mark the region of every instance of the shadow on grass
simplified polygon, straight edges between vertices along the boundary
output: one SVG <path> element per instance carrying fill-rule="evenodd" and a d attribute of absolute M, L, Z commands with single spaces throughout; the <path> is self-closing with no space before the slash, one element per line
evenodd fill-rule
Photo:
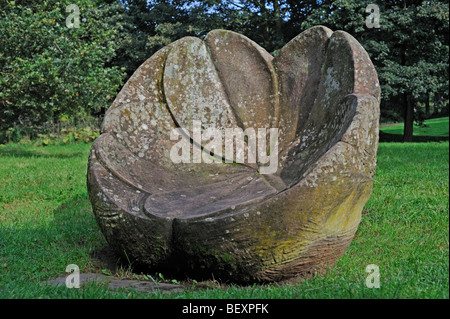
<path fill-rule="evenodd" d="M 80 266 L 80 271 L 86 273 L 93 273 L 114 276 L 116 284 L 119 284 L 121 280 L 125 280 L 122 284 L 126 285 L 128 280 L 133 280 L 138 278 L 139 274 L 146 274 L 157 278 L 162 269 L 152 269 L 139 265 L 135 265 L 133 260 L 119 256 L 107 242 L 104 237 L 95 219 L 89 199 L 87 194 L 78 194 L 69 199 L 53 211 L 54 217 L 52 226 L 56 231 L 61 239 L 59 246 L 61 246 L 60 250 L 67 254 L 66 258 L 67 264 L 72 263 Z M 176 276 L 170 272 L 164 272 L 164 276 L 168 276 L 172 279 L 187 280 L 186 276 L 180 275 Z M 80 259 L 75 258 L 71 259 L 70 255 L 81 257 Z M 163 284 L 171 284 L 163 280 Z M 166 287 L 167 291 L 174 287 Z"/>
<path fill-rule="evenodd" d="M 120 268 L 127 268 L 127 263 L 118 256 L 115 253 L 105 241 L 96 222 L 89 199 L 87 194 L 78 194 L 69 199 L 53 211 L 54 219 L 53 224 L 60 232 L 62 237 L 69 241 L 69 244 L 65 243 L 65 245 L 74 247 L 77 249 L 88 248 L 92 268 L 90 271 L 101 273 L 102 269 L 114 273 Z"/>
<path fill-rule="evenodd" d="M 431 142 L 440 142 L 449 141 L 449 136 L 413 136 L 413 140 L 412 142 L 420 143 Z M 380 142 L 403 142 L 403 136 L 400 134 L 396 134 L 386 133 L 382 131 L 381 130 L 379 135 L 380 139 Z"/>
<path fill-rule="evenodd" d="M 22 219 L 18 222 L 0 224 L 0 264 L 9 266 L 0 269 L 0 277 L 4 271 L 5 278 L 16 278 L 25 273 L 30 279 L 51 277 L 64 272 L 67 265 L 71 263 L 77 263 L 81 255 L 92 246 L 91 242 L 100 237 L 95 232 L 95 222 L 89 212 L 88 202 L 84 194 L 74 194 L 72 197 L 49 213 L 50 206 L 44 205 L 38 210 L 44 214 L 40 216 L 30 214 L 30 219 Z M 6 215 L 18 215 L 15 211 L 7 212 Z M 20 209 L 27 210 L 26 205 Z"/>

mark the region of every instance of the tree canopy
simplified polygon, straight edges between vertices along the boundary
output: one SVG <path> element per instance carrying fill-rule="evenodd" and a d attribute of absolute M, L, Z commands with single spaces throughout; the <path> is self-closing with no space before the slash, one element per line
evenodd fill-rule
<path fill-rule="evenodd" d="M 176 0 L 68 0 L 18 1 L 0 0 L 0 142 L 5 131 L 19 125 L 38 125 L 47 121 L 57 121 L 60 116 L 83 116 L 87 114 L 100 114 L 106 110 L 121 87 L 136 68 L 160 48 L 184 36 L 204 37 L 212 29 L 227 29 L 244 34 L 274 54 L 299 33 L 315 25 L 324 25 L 334 30 L 344 30 L 353 35 L 367 50 L 378 72 L 382 91 L 382 116 L 384 120 L 405 120 L 404 141 L 411 141 L 413 120 L 419 123 L 433 112 L 448 111 L 449 61 L 449 1 L 388 0 L 379 3 L 379 27 L 370 28 L 365 24 L 369 14 L 365 8 L 374 1 L 339 0 L 307 1 L 275 0 L 210 0 L 198 1 Z M 79 27 L 71 27 L 67 20 L 73 12 L 67 9 L 70 4 L 79 7 Z"/>
<path fill-rule="evenodd" d="M 397 114 L 403 117 L 405 121 L 404 141 L 412 141 L 412 129 L 414 120 L 422 122 L 424 113 L 421 109 L 421 105 L 428 105 L 433 97 L 435 103 L 442 104 L 443 100 L 448 100 L 449 71 L 448 67 L 449 49 L 449 4 L 438 1 L 384 1 L 379 5 L 380 21 L 380 28 L 367 28 L 364 21 L 369 14 L 364 11 L 372 1 L 368 0 L 362 1 L 338 0 L 313 12 L 301 25 L 305 28 L 321 23 L 333 29 L 339 29 L 347 31 L 358 39 L 368 52 L 378 72 L 382 91 L 382 114 L 387 117 Z"/>
<path fill-rule="evenodd" d="M 116 67 L 107 67 L 106 65 L 114 55 L 116 49 L 114 39 L 116 32 L 106 20 L 103 11 L 94 2 L 86 0 L 48 0 L 44 1 L 0 1 L 0 130 L 6 130 L 19 125 L 25 126 L 39 124 L 49 120 L 57 120 L 60 115 L 82 116 L 88 112 L 95 113 L 107 107 L 114 97 L 122 82 L 123 72 Z M 67 5 L 76 3 L 81 13 L 79 28 L 68 28 L 65 21 L 72 11 L 66 12 Z"/>

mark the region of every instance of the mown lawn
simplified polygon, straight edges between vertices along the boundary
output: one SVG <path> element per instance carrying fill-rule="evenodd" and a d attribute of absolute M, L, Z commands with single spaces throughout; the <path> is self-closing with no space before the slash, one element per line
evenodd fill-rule
<path fill-rule="evenodd" d="M 70 289 L 40 283 L 46 280 L 65 275 L 66 265 L 77 264 L 82 272 L 101 272 L 102 268 L 92 257 L 92 253 L 101 249 L 106 243 L 94 219 L 87 194 L 85 177 L 90 144 L 81 144 L 41 147 L 8 144 L 0 147 L 0 298 L 449 298 L 449 142 L 444 142 L 402 144 L 398 143 L 380 143 L 377 169 L 372 196 L 364 208 L 362 220 L 356 236 L 345 254 L 326 275 L 294 283 L 249 286 L 245 287 L 223 284 L 217 288 L 193 289 L 194 284 L 187 285 L 184 292 L 169 295 L 144 293 L 124 290 L 108 290 L 104 285 L 97 283 L 88 284 L 79 289 Z M 364 269 L 370 264 L 376 264 L 380 270 L 380 289 L 369 288 L 364 284 L 368 275 Z"/>
<path fill-rule="evenodd" d="M 430 119 L 425 121 L 423 127 L 420 127 L 414 124 L 414 136 L 438 136 L 442 137 L 445 136 L 449 137 L 449 117 L 444 117 L 442 118 Z M 396 124 L 381 125 L 381 130 L 386 133 L 395 134 L 399 134 L 399 135 L 403 134 L 404 124 L 402 123 L 394 123 Z"/>

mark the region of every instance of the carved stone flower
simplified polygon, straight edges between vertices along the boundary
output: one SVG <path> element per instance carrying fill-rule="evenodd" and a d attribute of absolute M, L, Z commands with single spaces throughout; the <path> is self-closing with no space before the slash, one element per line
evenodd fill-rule
<path fill-rule="evenodd" d="M 376 72 L 366 52 L 354 38 L 345 32 L 318 26 L 303 32 L 281 49 L 275 58 L 254 42 L 237 33 L 221 30 L 211 31 L 204 41 L 193 37 L 186 37 L 163 48 L 141 65 L 127 82 L 106 114 L 101 135 L 92 146 L 88 170 L 88 189 L 96 219 L 108 242 L 119 255 L 125 256 L 136 265 L 142 265 L 158 271 L 173 271 L 193 276 L 245 282 L 280 280 L 322 269 L 342 255 L 354 236 L 361 218 L 361 212 L 371 193 L 377 153 L 380 90 Z M 208 148 L 208 137 L 195 138 L 194 122 L 200 123 L 203 130 L 213 128 L 222 131 L 232 128 L 251 129 L 278 129 L 277 145 L 267 144 L 267 153 L 276 150 L 277 162 L 272 174 L 263 174 L 264 162 L 237 164 L 228 162 L 224 155 L 219 163 L 193 162 L 176 164 L 170 156 L 174 146 L 184 138 L 191 150 L 216 155 L 221 152 Z M 184 128 L 184 135 L 174 140 L 172 134 L 178 128 Z"/>

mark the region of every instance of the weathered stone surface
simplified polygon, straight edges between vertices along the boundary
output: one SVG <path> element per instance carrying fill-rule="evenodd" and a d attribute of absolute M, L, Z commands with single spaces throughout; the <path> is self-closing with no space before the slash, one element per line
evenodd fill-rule
<path fill-rule="evenodd" d="M 89 194 L 97 221 L 109 244 L 118 254 L 156 270 L 173 271 L 192 276 L 238 281 L 263 281 L 280 280 L 322 269 L 341 256 L 351 241 L 358 227 L 363 207 L 370 195 L 376 162 L 380 93 L 376 72 L 367 54 L 357 41 L 347 33 L 317 26 L 302 33 L 285 46 L 275 58 L 246 37 L 229 31 L 217 30 L 211 32 L 204 41 L 190 37 L 179 40 L 162 49 L 143 64 L 124 86 L 106 115 L 101 136 L 94 142 L 89 159 L 88 176 Z M 269 175 L 258 174 L 262 163 L 236 165 L 219 160 L 218 163 L 173 163 L 169 153 L 178 140 L 170 140 L 171 131 L 179 126 L 186 128 L 184 138 L 193 151 L 202 151 L 193 131 L 193 120 L 201 121 L 203 129 L 250 128 L 279 128 L 278 163 L 276 173 Z M 205 137 L 201 142 L 204 153 L 218 155 Z"/>
<path fill-rule="evenodd" d="M 106 285 L 112 289 L 132 289 L 143 292 L 150 293 L 174 293 L 181 292 L 185 289 L 180 284 L 165 283 L 161 283 L 150 281 L 137 280 L 127 279 L 121 279 L 117 277 L 113 276 L 108 276 L 103 274 L 93 273 L 81 273 L 79 279 L 80 289 L 88 282 L 94 282 L 101 283 Z M 65 286 L 67 277 L 57 277 L 59 278 L 52 279 L 43 283 L 52 285 L 61 286 Z"/>
<path fill-rule="evenodd" d="M 258 128 L 267 128 L 276 127 L 278 105 L 277 92 L 275 69 L 272 63 L 273 57 L 255 43 L 242 35 L 233 32 L 229 32 L 221 30 L 216 30 L 209 33 L 205 40 L 211 54 L 211 58 L 217 70 L 220 79 L 223 84 L 228 99 L 236 119 L 240 125 L 244 130 L 249 127 Z"/>

